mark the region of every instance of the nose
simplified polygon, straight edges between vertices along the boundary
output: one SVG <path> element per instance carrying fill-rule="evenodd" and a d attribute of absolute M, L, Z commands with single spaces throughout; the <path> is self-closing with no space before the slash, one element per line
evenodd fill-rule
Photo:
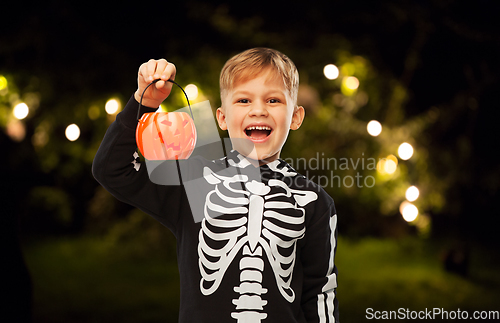
<path fill-rule="evenodd" d="M 254 102 L 250 107 L 249 116 L 257 117 L 262 116 L 268 116 L 268 112 L 266 104 L 264 102 L 256 101 L 258 102 Z"/>

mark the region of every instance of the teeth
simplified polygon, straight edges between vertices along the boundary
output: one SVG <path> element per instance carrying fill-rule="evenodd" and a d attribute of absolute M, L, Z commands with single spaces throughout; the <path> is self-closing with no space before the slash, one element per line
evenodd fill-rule
<path fill-rule="evenodd" d="M 273 130 L 270 127 L 266 126 L 251 126 L 249 127 L 248 127 L 244 130 Z"/>

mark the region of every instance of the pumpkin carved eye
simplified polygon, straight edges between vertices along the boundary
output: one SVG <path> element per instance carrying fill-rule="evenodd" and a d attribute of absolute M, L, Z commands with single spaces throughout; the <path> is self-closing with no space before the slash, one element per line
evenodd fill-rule
<path fill-rule="evenodd" d="M 165 120 L 160 123 L 167 125 L 165 126 L 171 126 L 172 124 L 172 122 L 168 120 Z"/>

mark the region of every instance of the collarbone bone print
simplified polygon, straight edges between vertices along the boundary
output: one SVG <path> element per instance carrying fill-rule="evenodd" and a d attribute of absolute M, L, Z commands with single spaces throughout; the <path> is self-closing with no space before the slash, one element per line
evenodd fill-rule
<path fill-rule="evenodd" d="M 296 241 L 305 235 L 305 206 L 318 198 L 314 191 L 292 189 L 284 181 L 277 179 L 270 179 L 265 183 L 239 171 L 234 175 L 225 175 L 213 172 L 209 167 L 205 167 L 203 173 L 205 180 L 214 187 L 206 196 L 198 244 L 199 266 L 201 275 L 200 288 L 202 294 L 209 295 L 215 292 L 220 285 L 228 268 L 241 251 L 239 264 L 240 276 L 240 285 L 233 288 L 240 296 L 232 300 L 236 308 L 230 315 L 239 322 L 260 322 L 268 317 L 264 307 L 269 303 L 263 298 L 269 290 L 262 285 L 266 258 L 270 265 L 280 293 L 285 300 L 291 303 L 296 297 L 291 285 L 296 256 Z M 295 172 L 277 169 L 274 164 L 268 169 L 285 177 L 296 176 Z M 233 163 L 233 167 L 249 168 L 254 166 L 240 163 Z M 269 275 L 269 269 L 265 271 Z"/>

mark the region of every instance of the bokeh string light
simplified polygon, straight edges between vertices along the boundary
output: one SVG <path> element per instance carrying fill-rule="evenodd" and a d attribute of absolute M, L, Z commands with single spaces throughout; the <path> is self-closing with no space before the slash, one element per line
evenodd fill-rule
<path fill-rule="evenodd" d="M 384 171 L 388 174 L 392 174 L 396 172 L 398 164 L 398 160 L 397 160 L 396 156 L 392 155 L 387 156 L 386 161 L 384 165 Z"/>
<path fill-rule="evenodd" d="M 367 130 L 370 135 L 375 137 L 379 135 L 382 131 L 382 126 L 379 121 L 373 120 L 367 124 Z"/>
<path fill-rule="evenodd" d="M 0 91 L 5 90 L 7 88 L 8 84 L 8 82 L 5 76 L 1 75 L 0 76 Z"/>
<path fill-rule="evenodd" d="M 188 84 L 185 88 L 185 91 L 190 101 L 191 100 L 195 100 L 198 96 L 199 93 L 198 88 L 196 85 L 192 84 Z"/>
<path fill-rule="evenodd" d="M 359 85 L 360 84 L 358 79 L 357 78 L 353 76 L 350 76 L 345 78 L 345 85 L 348 89 L 353 90 L 354 90 L 358 89 Z"/>
<path fill-rule="evenodd" d="M 398 149 L 398 154 L 402 160 L 406 160 L 410 159 L 413 155 L 414 150 L 411 144 L 405 142 L 401 144 Z"/>
<path fill-rule="evenodd" d="M 398 164 L 398 160 L 397 157 L 391 154 L 385 158 L 380 159 L 378 162 L 376 167 L 378 172 L 383 175 L 391 175 L 395 173 L 397 169 Z"/>
<path fill-rule="evenodd" d="M 13 110 L 13 113 L 16 119 L 21 120 L 27 117 L 29 113 L 29 108 L 27 104 L 23 102 L 16 105 Z"/>
<path fill-rule="evenodd" d="M 65 131 L 66 138 L 70 141 L 76 141 L 80 136 L 80 131 L 79 127 L 75 124 L 68 125 Z"/>
<path fill-rule="evenodd" d="M 419 191 L 417 187 L 415 186 L 410 186 L 406 191 L 405 195 L 407 200 L 411 202 L 416 201 L 419 196 Z"/>
<path fill-rule="evenodd" d="M 400 212 L 402 215 L 405 221 L 409 222 L 413 222 L 417 217 L 419 213 L 418 208 L 414 205 L 407 201 L 405 201 L 401 203 L 400 208 Z"/>
<path fill-rule="evenodd" d="M 339 75 L 339 71 L 338 67 L 333 64 L 329 64 L 324 67 L 323 72 L 326 78 L 330 80 L 332 80 L 337 79 Z"/>
<path fill-rule="evenodd" d="M 417 200 L 420 192 L 416 186 L 410 186 L 405 193 L 406 200 L 400 205 L 400 213 L 407 222 L 413 222 L 417 217 L 419 212 L 417 207 L 409 202 Z M 359 79 L 351 74 L 356 73 L 352 64 L 347 63 L 342 66 L 342 74 L 345 75 L 342 79 L 340 87 L 341 92 L 345 97 L 353 96 L 357 91 L 360 85 Z M 398 165 L 398 159 L 395 155 L 391 154 L 385 158 L 379 159 L 376 168 L 378 173 L 383 176 L 382 178 L 387 179 L 392 178 L 389 176 L 397 175 Z M 407 142 L 404 142 L 398 146 L 397 154 L 401 160 L 405 161 L 410 159 L 414 153 L 414 149 L 412 145 Z M 369 135 L 373 137 L 378 137 L 382 132 L 383 126 L 378 120 L 372 120 L 367 123 L 366 129 Z M 333 64 L 329 64 L 324 67 L 323 72 L 326 78 L 331 80 L 338 78 L 340 73 L 338 68 Z"/>
<path fill-rule="evenodd" d="M 105 110 L 107 114 L 111 115 L 116 114 L 119 110 L 121 106 L 120 102 L 116 99 L 111 99 L 107 101 L 105 105 Z"/>
<path fill-rule="evenodd" d="M 347 76 L 342 79 L 341 88 L 340 88 L 342 93 L 346 96 L 353 96 L 356 92 L 359 87 L 360 83 L 358 79 L 356 77 L 352 76 Z"/>

